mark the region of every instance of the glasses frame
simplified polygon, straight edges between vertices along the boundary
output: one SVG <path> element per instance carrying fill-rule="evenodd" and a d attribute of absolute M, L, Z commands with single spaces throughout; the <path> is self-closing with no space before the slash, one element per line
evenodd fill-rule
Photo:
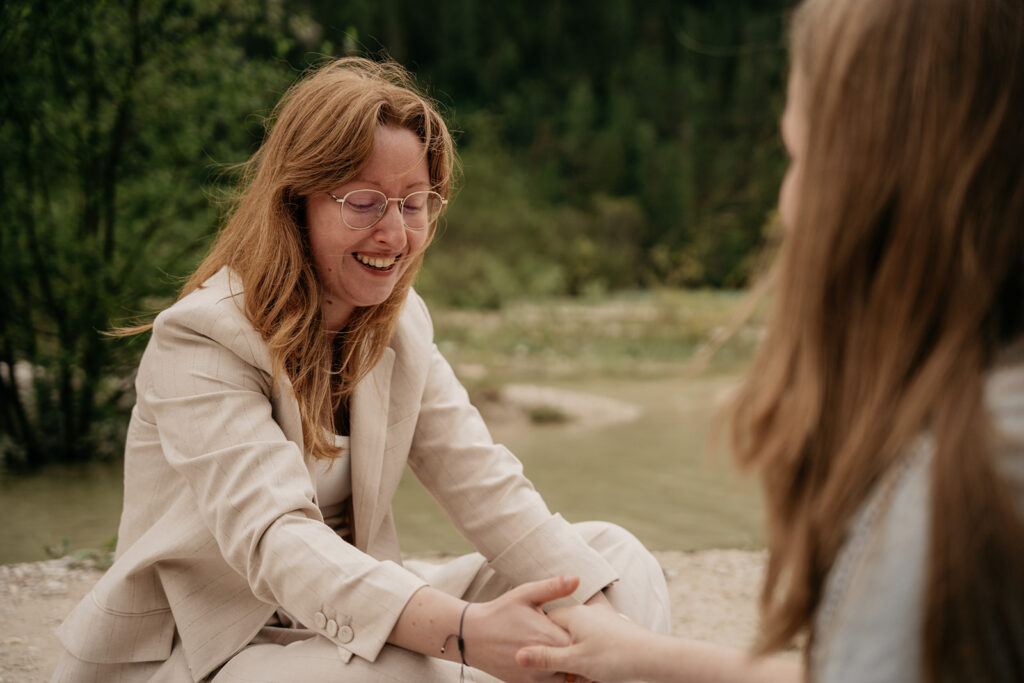
<path fill-rule="evenodd" d="M 363 231 L 371 229 L 381 221 L 386 214 L 391 202 L 398 202 L 400 216 L 405 229 L 416 231 L 421 231 L 425 230 L 438 219 L 449 201 L 434 190 L 421 190 L 409 193 L 406 197 L 398 198 L 387 197 L 386 193 L 369 188 L 358 188 L 350 191 L 340 198 L 331 192 L 327 192 L 328 196 L 339 205 L 342 220 L 348 229 L 356 231 Z M 374 192 L 385 198 L 385 202 L 376 219 L 366 227 L 354 227 L 345 219 L 344 210 L 344 203 L 351 195 L 358 192 Z M 437 196 L 441 202 L 441 206 L 437 216 L 422 227 L 416 227 L 406 224 L 404 216 L 404 203 L 409 197 L 421 193 L 429 193 Z"/>

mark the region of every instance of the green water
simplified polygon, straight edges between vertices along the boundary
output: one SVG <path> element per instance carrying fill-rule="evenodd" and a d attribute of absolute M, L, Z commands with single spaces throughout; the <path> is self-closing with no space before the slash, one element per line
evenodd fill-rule
<path fill-rule="evenodd" d="M 715 397 L 731 384 L 732 378 L 704 378 L 697 380 L 673 378 L 658 380 L 600 380 L 567 384 L 563 388 L 611 397 L 641 406 L 643 412 L 636 421 L 594 429 L 581 429 L 570 425 L 524 426 L 491 425 L 493 436 L 523 460 L 525 471 L 552 509 L 572 521 L 600 519 L 616 522 L 632 531 L 652 550 L 688 550 L 715 547 L 751 548 L 763 546 L 761 501 L 753 481 L 737 476 L 728 462 L 710 457 L 708 439 Z M 469 548 L 444 520 L 431 498 L 408 471 L 399 488 L 396 521 L 404 550 L 415 552 L 434 550 L 460 552 Z"/>
<path fill-rule="evenodd" d="M 524 420 L 491 424 L 493 435 L 523 460 L 525 470 L 552 509 L 572 521 L 603 519 L 625 525 L 652 549 L 696 549 L 710 547 L 757 547 L 763 543 L 760 502 L 753 482 L 736 477 L 728 463 L 714 460 L 708 455 L 708 428 L 715 398 L 732 380 L 716 376 L 697 379 L 673 377 L 657 379 L 603 379 L 563 384 L 564 388 L 606 396 L 640 406 L 643 413 L 633 422 L 586 429 L 573 424 L 533 426 Z M 29 477 L 0 474 L 0 496 L 5 514 L 0 529 L 0 563 L 46 559 L 47 547 L 75 549 L 104 547 L 116 533 L 122 498 L 121 463 L 55 469 Z M 468 548 L 441 515 L 435 503 L 410 474 L 402 480 L 395 502 L 395 514 L 403 549 L 408 552 L 461 552 Z"/>
<path fill-rule="evenodd" d="M 104 548 L 115 535 L 121 508 L 123 491 L 121 462 L 97 463 L 75 467 L 56 467 L 34 475 L 12 475 L 0 472 L 0 496 L 3 512 L 3 522 L 0 526 L 0 564 L 45 559 L 51 556 L 47 551 L 48 546 L 59 556 L 63 549 Z"/>

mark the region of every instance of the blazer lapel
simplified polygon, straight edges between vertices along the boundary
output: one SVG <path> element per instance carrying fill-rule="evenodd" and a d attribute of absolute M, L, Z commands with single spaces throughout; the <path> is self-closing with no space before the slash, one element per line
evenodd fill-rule
<path fill-rule="evenodd" d="M 379 493 L 381 483 L 388 419 L 389 392 L 395 356 L 394 350 L 388 347 L 375 367 L 353 390 L 351 410 L 351 466 L 356 547 L 365 552 L 370 544 L 370 533 L 378 527 L 389 506 L 380 504 Z"/>

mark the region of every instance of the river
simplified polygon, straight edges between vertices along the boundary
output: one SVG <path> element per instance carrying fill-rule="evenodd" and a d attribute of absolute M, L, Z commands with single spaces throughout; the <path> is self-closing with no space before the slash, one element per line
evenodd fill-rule
<path fill-rule="evenodd" d="M 528 419 L 489 414 L 493 435 L 519 456 L 528 475 L 551 507 L 569 520 L 606 519 L 627 527 L 654 550 L 685 550 L 718 547 L 759 548 L 763 543 L 760 498 L 753 483 L 736 475 L 729 463 L 709 456 L 708 433 L 715 400 L 732 383 L 732 378 L 711 376 L 697 379 L 681 377 L 576 381 L 562 388 L 615 399 L 638 409 L 636 419 L 606 424 L 534 424 Z M 120 461 L 50 469 L 40 475 L 16 476 L 0 473 L 0 494 L 5 512 L 0 532 L 0 564 L 45 559 L 50 553 L 109 545 L 116 533 L 122 498 L 122 467 Z M 409 552 L 460 552 L 469 548 L 445 520 L 429 496 L 408 472 L 395 499 L 395 516 L 403 548 Z"/>

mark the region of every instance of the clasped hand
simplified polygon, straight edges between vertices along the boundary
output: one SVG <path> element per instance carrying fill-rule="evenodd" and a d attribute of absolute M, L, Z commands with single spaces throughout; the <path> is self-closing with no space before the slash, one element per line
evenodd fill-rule
<path fill-rule="evenodd" d="M 568 634 L 569 643 L 531 645 L 520 650 L 515 659 L 521 666 L 547 672 L 575 672 L 575 681 L 600 680 L 609 683 L 624 683 L 636 680 L 634 660 L 651 633 L 614 611 L 606 601 L 603 605 L 592 605 L 555 609 L 547 615 L 552 622 Z M 563 680 L 560 674 L 555 680 Z"/>
<path fill-rule="evenodd" d="M 491 601 L 472 605 L 465 615 L 464 633 L 467 663 L 505 681 L 512 683 L 561 682 L 565 680 L 564 674 L 520 667 L 516 662 L 516 654 L 526 647 L 565 648 L 571 644 L 570 637 L 566 630 L 555 623 L 540 609 L 543 604 L 571 594 L 579 584 L 579 577 L 556 577 L 522 585 Z"/>

